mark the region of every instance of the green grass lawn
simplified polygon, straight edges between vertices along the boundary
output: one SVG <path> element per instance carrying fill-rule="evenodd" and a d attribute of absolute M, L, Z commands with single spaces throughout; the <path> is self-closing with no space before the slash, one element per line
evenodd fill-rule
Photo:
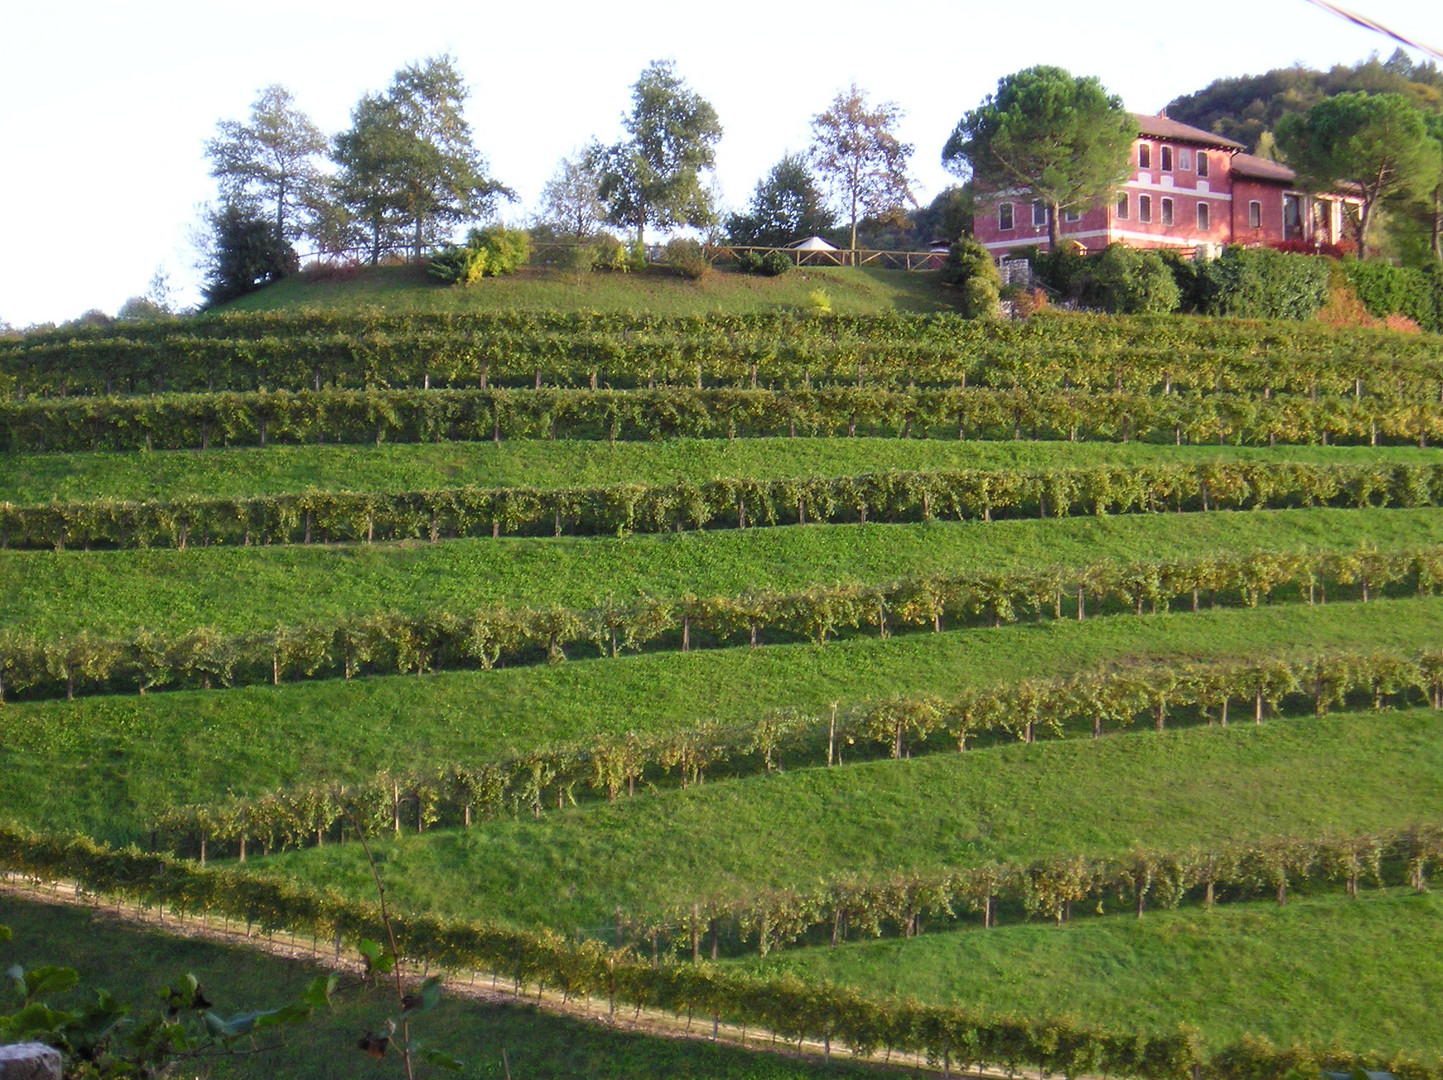
<path fill-rule="evenodd" d="M 766 438 L 734 440 L 682 439 L 653 443 L 617 443 L 558 440 L 401 444 L 374 446 L 278 446 L 207 451 L 185 451 L 16 454 L 0 458 L 0 500 L 21 504 L 102 499 L 164 499 L 182 497 L 241 497 L 318 489 L 369 492 L 442 489 L 456 486 L 507 487 L 511 486 L 570 487 L 731 477 L 766 479 L 797 476 L 849 476 L 882 470 L 1035 469 L 1102 465 L 1191 464 L 1216 460 L 1301 461 L 1325 463 L 1432 462 L 1438 458 L 1434 449 L 1304 446 L 1271 448 L 1087 443 L 999 443 L 889 439 Z"/>
<path fill-rule="evenodd" d="M 415 1022 L 418 1038 L 465 1061 L 463 1076 L 499 1080 L 507 1075 L 502 1050 L 512 1076 L 529 1080 L 671 1080 L 678 1077 L 706 1077 L 721 1080 L 818 1080 L 825 1077 L 877 1077 L 881 1071 L 846 1065 L 823 1066 L 704 1042 L 643 1035 L 544 1013 L 529 1005 L 484 1003 L 454 995 Z M 0 967 L 49 963 L 76 968 L 83 980 L 79 988 L 59 1003 L 80 1003 L 99 988 L 109 989 L 141 1019 L 156 1014 L 157 992 L 185 973 L 195 974 L 220 1015 L 283 1005 L 323 969 L 226 945 L 183 939 L 122 923 L 93 912 L 0 896 L 0 923 L 14 930 L 14 940 L 0 944 Z M 357 1038 L 397 1012 L 392 991 L 352 987 L 348 981 L 329 1012 L 321 1012 L 309 1024 L 289 1029 L 283 1046 L 271 1052 L 210 1059 L 186 1067 L 183 1075 L 229 1080 L 268 1080 L 280 1076 L 302 1080 L 366 1080 L 402 1076 L 395 1054 L 377 1062 L 356 1049 Z"/>
<path fill-rule="evenodd" d="M 1266 902 L 1149 912 L 1141 921 L 1126 914 L 1080 918 L 1068 925 L 1003 925 L 996 929 L 927 933 L 913 939 L 849 943 L 834 950 L 825 947 L 787 950 L 746 966 L 853 985 L 870 995 L 915 997 L 926 1001 L 1033 1015 L 1070 1014 L 1099 1027 L 1165 1031 L 1184 1023 L 1196 1026 L 1210 1047 L 1219 1047 L 1251 1032 L 1283 1045 L 1300 1042 L 1390 1053 L 1401 1050 L 1432 1057 L 1443 1053 L 1443 1034 L 1435 1014 L 1443 989 L 1443 897 L 1394 889 L 1362 892 L 1355 902 L 1335 893 L 1294 899 L 1284 908 Z"/>
<path fill-rule="evenodd" d="M 710 897 L 739 898 L 769 887 L 799 887 L 851 873 L 881 877 L 894 870 L 1029 859 L 1054 854 L 1120 855 L 1136 845 L 1163 851 L 1259 838 L 1357 832 L 1443 819 L 1443 714 L 1420 709 L 1154 732 L 1136 731 L 1097 740 L 1075 739 L 825 768 L 801 768 L 779 777 L 754 776 L 543 816 L 483 823 L 468 830 L 436 831 L 379 845 L 391 901 L 402 907 L 552 926 L 564 932 L 606 925 L 615 906 L 642 913 Z M 359 845 L 331 846 L 277 855 L 258 864 L 360 897 L 375 889 Z"/>
<path fill-rule="evenodd" d="M 774 707 L 798 706 L 821 714 L 833 700 L 844 706 L 889 694 L 929 690 L 945 695 L 1007 679 L 1083 671 L 1106 661 L 1186 660 L 1290 649 L 1304 655 L 1332 649 L 1420 650 L 1443 640 L 1443 598 L 1310 607 L 1289 605 L 1179 615 L 1108 618 L 835 642 L 824 647 L 786 645 L 573 661 L 555 666 L 310 682 L 210 691 L 186 691 L 11 704 L 0 710 L 0 805 L 8 816 L 42 829 L 78 829 L 119 843 L 141 838 L 151 817 L 165 806 L 335 779 L 367 779 L 383 768 L 495 759 L 542 746 L 589 739 L 593 734 L 675 730 L 704 720 L 741 721 Z"/>
<path fill-rule="evenodd" d="M 466 289 L 444 286 L 415 266 L 394 266 L 364 271 L 351 280 L 312 283 L 298 275 L 226 305 L 224 311 L 256 311 L 295 307 L 348 310 L 370 307 L 401 312 L 550 311 L 645 312 L 654 315 L 741 314 L 813 310 L 812 293 L 824 289 L 835 313 L 864 315 L 955 310 L 954 302 L 933 273 L 867 269 L 804 267 L 775 278 L 754 277 L 718 268 L 700 282 L 687 281 L 659 266 L 635 274 L 592 273 L 578 284 L 574 275 L 532 266 L 508 277 L 490 278 Z"/>
<path fill-rule="evenodd" d="M 89 631 L 117 636 L 141 627 L 185 630 L 201 624 L 237 633 L 379 611 L 468 610 L 491 603 L 589 608 L 611 597 L 736 595 L 763 588 L 789 590 L 836 582 L 881 583 L 934 572 L 991 571 L 1202 557 L 1226 551 L 1349 549 L 1365 542 L 1389 549 L 1443 541 L 1443 510 L 1307 510 L 1136 515 L 967 523 L 827 525 L 609 537 L 467 539 L 442 542 L 104 551 L 0 551 L 0 624 L 36 633 Z"/>

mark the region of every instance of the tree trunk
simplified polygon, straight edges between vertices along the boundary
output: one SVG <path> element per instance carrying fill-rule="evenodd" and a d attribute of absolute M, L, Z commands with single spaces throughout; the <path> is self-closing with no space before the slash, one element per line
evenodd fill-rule
<path fill-rule="evenodd" d="M 1059 227 L 1059 205 L 1054 201 L 1048 205 L 1048 225 L 1049 247 L 1051 252 L 1055 253 L 1059 251 L 1060 234 Z"/>
<path fill-rule="evenodd" d="M 1443 185 L 1439 185 L 1432 192 L 1433 203 L 1431 219 L 1431 230 L 1430 247 L 1435 259 L 1443 261 Z"/>
<path fill-rule="evenodd" d="M 1366 241 L 1371 223 L 1372 199 L 1365 196 L 1359 218 L 1359 224 L 1357 240 L 1357 256 L 1360 261 L 1364 260 L 1366 256 Z"/>

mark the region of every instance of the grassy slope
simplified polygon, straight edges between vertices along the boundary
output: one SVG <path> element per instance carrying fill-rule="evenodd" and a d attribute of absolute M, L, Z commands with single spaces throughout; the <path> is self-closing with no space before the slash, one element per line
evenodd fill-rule
<path fill-rule="evenodd" d="M 810 1080 L 823 1077 L 876 1077 L 879 1071 L 840 1066 L 827 1068 L 705 1043 L 633 1034 L 545 1014 L 529 1006 L 484 1004 L 453 997 L 416 1022 L 417 1035 L 429 1045 L 464 1059 L 467 1077 L 501 1080 L 506 1074 L 501 1057 L 502 1048 L 515 1077 L 590 1080 L 666 1080 L 690 1076 L 737 1080 Z M 76 968 L 84 980 L 72 998 L 81 1002 L 96 988 L 108 988 L 144 1018 L 156 1012 L 156 992 L 186 971 L 196 975 L 222 1015 L 283 1004 L 321 970 L 310 965 L 207 942 L 189 941 L 120 923 L 96 913 L 0 897 L 0 922 L 14 929 L 15 940 L 0 945 L 0 965 L 53 963 Z M 354 1049 L 358 1036 L 397 1010 L 389 991 L 352 990 L 337 995 L 335 1009 L 290 1032 L 284 1049 L 254 1057 L 238 1056 L 208 1063 L 206 1075 L 216 1078 L 268 1080 L 278 1076 L 301 1080 L 377 1080 L 401 1076 L 398 1058 L 376 1062 Z"/>
<path fill-rule="evenodd" d="M 1443 897 L 1390 890 L 1364 893 L 1353 903 L 1335 893 L 1293 900 L 1285 909 L 1269 903 L 1225 905 L 1212 910 L 1153 911 L 1140 921 L 1125 914 L 1078 920 L 1069 926 L 1005 925 L 989 933 L 969 929 L 914 938 L 785 951 L 748 966 L 856 985 L 869 994 L 905 996 L 1032 1015 L 1068 1013 L 1105 1027 L 1173 1031 L 1180 1022 L 1197 1026 L 1208 1044 L 1219 1046 L 1252 1032 L 1286 1045 L 1298 1040 L 1323 1047 L 1335 1041 L 1351 1049 L 1443 1055 L 1443 1031 L 1436 1022 L 1435 1004 L 1443 995 Z"/>
<path fill-rule="evenodd" d="M 1310 510 L 1137 515 L 992 522 L 807 526 L 624 537 L 469 539 L 433 544 L 422 543 L 123 551 L 0 551 L 0 626 L 19 626 L 35 632 L 93 631 L 119 635 L 140 627 L 185 629 L 201 624 L 236 632 L 390 609 L 464 611 L 494 602 L 590 607 L 612 596 L 735 595 L 760 588 L 801 589 L 823 582 L 879 583 L 933 572 L 1086 565 L 1106 559 L 1125 561 L 1199 557 L 1225 551 L 1353 548 L 1365 542 L 1388 548 L 1443 541 L 1443 509 L 1415 510 Z"/>
<path fill-rule="evenodd" d="M 1423 709 L 1180 730 L 997 747 L 899 762 L 878 761 L 831 769 L 811 767 L 777 777 L 753 777 L 578 809 L 536 820 L 501 821 L 388 842 L 382 846 L 393 903 L 466 915 L 491 915 L 563 929 L 604 924 L 615 905 L 643 911 L 709 896 L 742 897 L 764 887 L 799 886 L 846 873 L 882 876 L 892 870 L 1029 858 L 1056 853 L 1121 854 L 1135 845 L 1167 850 L 1269 836 L 1352 832 L 1443 819 L 1443 714 Z M 359 844 L 291 852 L 264 862 L 283 871 L 360 896 L 373 887 Z M 1367 775 L 1369 782 L 1338 796 L 1340 777 Z"/>
<path fill-rule="evenodd" d="M 578 285 L 574 275 L 532 267 L 506 278 L 490 278 L 470 288 L 445 287 L 414 267 L 384 267 L 348 281 L 312 283 L 296 276 L 227 305 L 226 311 L 263 310 L 298 307 L 347 310 L 369 307 L 406 312 L 417 311 L 632 311 L 660 315 L 698 315 L 811 310 L 810 294 L 821 288 L 828 293 L 833 311 L 840 314 L 880 314 L 895 311 L 920 312 L 953 310 L 952 299 L 940 287 L 936 274 L 865 269 L 803 268 L 776 278 L 762 278 L 717 270 L 701 282 L 688 282 L 659 267 L 640 274 L 591 274 Z"/>
<path fill-rule="evenodd" d="M 198 452 L 21 454 L 0 458 L 0 500 L 21 504 L 98 499 L 162 499 L 182 496 L 235 497 L 317 489 L 360 491 L 425 490 L 467 485 L 563 487 L 730 477 L 764 478 L 856 474 L 887 469 L 935 470 L 1082 467 L 1099 464 L 1190 463 L 1217 460 L 1352 462 L 1436 461 L 1437 451 L 1408 448 L 1324 447 L 1255 448 L 1085 443 L 988 443 L 922 440 L 805 439 L 677 440 L 659 443 L 524 441 L 356 446 L 279 446 Z"/>
<path fill-rule="evenodd" d="M 1293 605 L 1177 616 L 1100 619 L 832 643 L 823 649 L 802 645 L 637 656 L 495 671 L 341 680 L 219 691 L 189 691 L 17 704 L 0 709 L 0 808 L 39 827 L 82 829 L 110 839 L 129 840 L 141 835 L 147 814 L 172 803 L 214 798 L 228 790 L 249 794 L 326 777 L 367 778 L 386 766 L 488 759 L 542 745 L 586 739 L 596 733 L 675 729 L 705 719 L 744 720 L 769 708 L 794 705 L 821 712 L 833 701 L 848 704 L 889 694 L 927 689 L 946 695 L 970 686 L 1043 673 L 1063 674 L 1111 660 L 1185 658 L 1243 654 L 1289 646 L 1303 654 L 1333 648 L 1421 649 L 1443 639 L 1443 599 L 1306 607 Z"/>

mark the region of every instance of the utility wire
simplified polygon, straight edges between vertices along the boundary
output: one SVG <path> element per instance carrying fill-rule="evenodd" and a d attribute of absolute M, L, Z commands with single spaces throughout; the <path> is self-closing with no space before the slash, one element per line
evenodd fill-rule
<path fill-rule="evenodd" d="M 1306 0 L 1310 3 L 1359 26 L 1387 37 L 1406 47 L 1425 53 L 1438 60 L 1443 60 L 1443 51 L 1433 48 L 1410 39 L 1372 19 L 1356 13 L 1325 0 Z"/>

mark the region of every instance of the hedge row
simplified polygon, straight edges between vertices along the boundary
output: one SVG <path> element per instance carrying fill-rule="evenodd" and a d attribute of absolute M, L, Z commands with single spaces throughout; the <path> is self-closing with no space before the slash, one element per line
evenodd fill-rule
<path fill-rule="evenodd" d="M 730 478 L 578 488 L 453 488 L 431 491 L 364 493 L 312 491 L 268 496 L 133 502 L 107 499 L 24 507 L 0 502 L 0 548 L 133 547 L 393 540 L 423 537 L 434 543 L 446 538 L 545 533 L 616 534 L 809 523 L 952 519 L 989 521 L 1004 516 L 1064 517 L 1074 512 L 1098 515 L 1162 511 L 1281 508 L 1294 506 L 1423 507 L 1443 505 L 1443 465 L 1220 461 L 1196 465 L 1157 464 L 1038 470 L 887 471 L 856 476 L 762 480 Z"/>
<path fill-rule="evenodd" d="M 767 633 L 793 635 L 822 644 L 842 630 L 872 629 L 885 638 L 894 628 L 927 626 L 941 632 L 945 621 L 1010 622 L 1027 609 L 1042 614 L 1085 616 L 1087 607 L 1112 604 L 1141 613 L 1148 604 L 1154 611 L 1190 594 L 1193 611 L 1203 598 L 1255 605 L 1288 585 L 1311 603 L 1336 585 L 1356 589 L 1365 603 L 1377 590 L 1404 583 L 1422 593 L 1443 585 L 1443 547 L 1431 546 L 1387 552 L 1364 548 L 1349 552 L 1280 553 L 1261 551 L 1174 562 L 1104 563 L 1081 569 L 1046 569 L 994 574 L 935 575 L 874 586 L 836 584 L 792 593 L 760 592 L 737 596 L 642 598 L 628 603 L 613 600 L 593 609 L 492 607 L 469 612 L 386 613 L 228 636 L 208 627 L 166 634 L 143 629 L 128 639 L 106 639 L 87 632 L 43 638 L 11 629 L 0 630 L 0 702 L 6 689 L 74 694 L 128 684 L 143 692 L 168 686 L 255 683 L 383 671 L 415 672 L 473 666 L 489 669 L 505 661 L 565 660 L 567 647 L 591 645 L 604 657 L 652 643 L 688 651 L 702 634 L 719 643 L 742 640 L 756 647 Z"/>
<path fill-rule="evenodd" d="M 1190 1028 L 1171 1033 L 1103 1030 L 1073 1020 L 987 1015 L 971 1009 L 873 1000 L 852 989 L 791 979 L 762 978 L 708 964 L 640 963 L 627 950 L 612 952 L 593 942 L 573 944 L 552 931 L 527 932 L 484 923 L 463 923 L 425 914 L 393 913 L 389 922 L 402 958 L 452 972 L 493 971 L 513 979 L 518 992 L 523 984 L 555 987 L 568 995 L 594 994 L 618 1002 L 729 1021 L 796 1039 L 814 1039 L 829 1053 L 834 1042 L 867 1057 L 880 1050 L 916 1052 L 942 1064 L 945 1072 L 991 1067 L 1014 1073 L 1024 1065 L 1069 1077 L 1103 1074 L 1152 1080 L 1249 1080 L 1303 1070 L 1387 1067 L 1403 1080 L 1441 1080 L 1443 1061 L 1426 1064 L 1402 1055 L 1386 1058 L 1338 1050 L 1280 1049 L 1251 1038 L 1210 1054 Z M 284 880 L 213 868 L 133 849 L 112 850 L 87 839 L 38 836 L 15 827 L 0 825 L 0 867 L 38 881 L 70 881 L 95 894 L 178 911 L 244 920 L 249 928 L 283 929 L 336 941 L 388 940 L 376 906 L 310 891 Z"/>
<path fill-rule="evenodd" d="M 1089 731 L 1092 737 L 1145 720 L 1163 730 L 1169 711 L 1191 709 L 1226 726 L 1231 702 L 1242 703 L 1256 722 L 1289 704 L 1321 716 L 1360 697 L 1378 709 L 1417 694 L 1434 708 L 1443 707 L 1443 649 L 1416 653 L 1332 653 L 1302 659 L 1283 655 L 1212 660 L 1204 663 L 1107 668 L 1072 676 L 975 687 L 948 701 L 932 695 L 880 699 L 818 716 L 793 708 L 769 711 L 748 724 L 712 724 L 647 735 L 599 736 L 587 742 L 539 748 L 516 758 L 383 773 L 358 784 L 319 783 L 261 795 L 167 808 L 150 823 L 153 839 L 178 853 L 229 853 L 244 861 L 250 848 L 301 847 L 347 837 L 345 814 L 355 814 L 368 832 L 422 830 L 438 824 L 469 827 L 475 817 L 528 814 L 576 803 L 578 788 L 614 800 L 643 782 L 675 778 L 682 787 L 703 782 L 707 771 L 725 767 L 771 773 L 783 758 L 840 765 L 844 747 L 871 748 L 898 758 L 937 749 L 939 734 L 961 753 L 979 736 L 1003 735 L 1031 742 L 1043 729 L 1063 738 L 1069 730 Z M 742 926 L 757 927 L 746 900 L 708 908 Z M 836 903 L 821 903 L 816 897 L 838 895 L 836 885 L 799 895 L 794 903 L 835 911 Z M 951 913 L 943 890 L 930 917 Z M 772 943 L 764 934 L 758 941 L 764 952 Z"/>
<path fill-rule="evenodd" d="M 1398 313 L 1411 319 L 1426 331 L 1443 331 L 1443 265 L 1435 262 L 1425 270 L 1396 266 L 1380 261 L 1365 262 L 1349 259 L 1341 262 L 1341 268 L 1348 285 L 1372 315 L 1381 319 Z"/>
<path fill-rule="evenodd" d="M 1443 407 L 1427 399 L 1387 401 L 1377 397 L 1282 395 L 1156 395 L 1008 390 L 702 390 L 675 388 L 663 390 L 523 390 L 335 391 L 32 399 L 0 403 L 0 445 L 13 452 L 206 448 L 283 443 L 359 443 L 503 440 L 512 438 L 637 439 L 696 437 L 865 435 L 993 440 L 1046 439 L 1214 443 L 1428 442 L 1443 439 Z"/>
<path fill-rule="evenodd" d="M 1039 318 L 1023 324 L 971 322 L 952 316 L 817 318 L 784 316 L 609 320 L 595 316 L 419 317 L 325 316 L 303 313 L 287 317 L 243 316 L 47 332 L 0 343 L 0 370 L 17 394 L 92 394 L 342 387 L 649 386 L 657 383 L 688 386 L 935 385 L 1159 391 L 1171 387 L 1204 390 L 1353 393 L 1360 387 L 1413 396 L 1436 396 L 1443 378 L 1443 344 L 1438 339 L 1361 330 L 1344 332 L 1295 325 L 1150 318 Z"/>

